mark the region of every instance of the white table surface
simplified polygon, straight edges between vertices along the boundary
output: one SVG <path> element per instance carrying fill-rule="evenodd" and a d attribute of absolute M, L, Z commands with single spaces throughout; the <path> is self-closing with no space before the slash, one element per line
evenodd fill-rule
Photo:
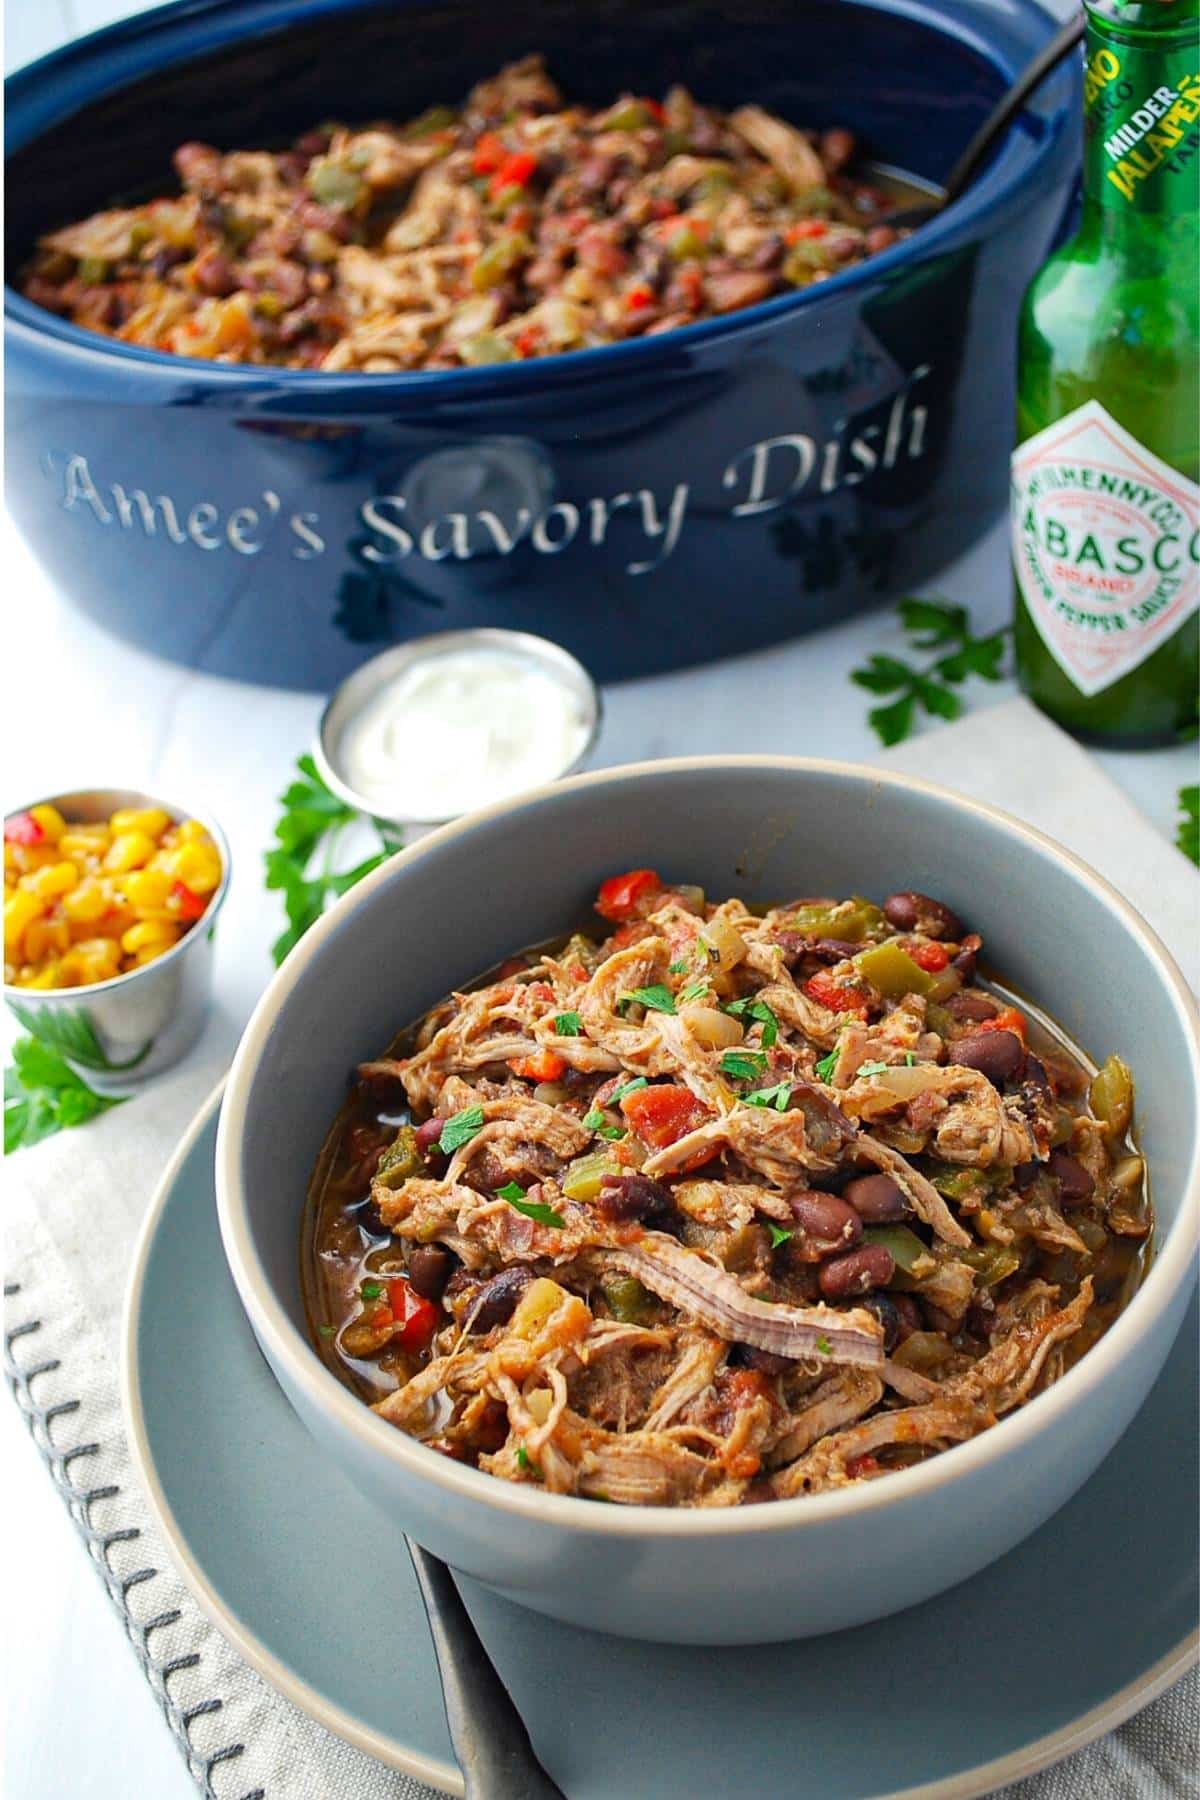
<path fill-rule="evenodd" d="M 210 807 L 229 834 L 236 874 L 218 940 L 216 987 L 219 1026 L 231 1043 L 270 974 L 268 947 L 281 925 L 279 897 L 262 890 L 261 860 L 293 758 L 310 744 L 320 697 L 245 686 L 177 669 L 109 638 L 56 594 L 15 532 L 0 527 L 0 571 L 5 599 L 4 805 L 84 783 L 140 786 Z M 6 1697 L 5 1795 L 18 1800 L 194 1800 L 195 1790 L 93 1569 L 12 1405 L 0 1405 L 1 1492 L 5 1509 Z M 870 698 L 848 681 L 848 672 L 873 650 L 903 650 L 902 633 L 886 611 L 735 662 L 609 689 L 597 764 L 700 751 L 778 751 L 870 760 L 878 747 L 865 721 Z M 11 68 L 76 33 L 138 8 L 127 0 L 7 0 L 7 64 Z M 1176 788 L 1196 778 L 1193 748 L 1099 756 L 1103 765 L 1161 829 L 1173 835 Z M 972 554 L 942 576 L 937 589 L 970 606 L 977 631 L 1006 621 L 1011 603 L 1004 529 L 999 526 Z M 991 704 L 1014 689 L 975 682 L 965 694 L 968 705 Z"/>

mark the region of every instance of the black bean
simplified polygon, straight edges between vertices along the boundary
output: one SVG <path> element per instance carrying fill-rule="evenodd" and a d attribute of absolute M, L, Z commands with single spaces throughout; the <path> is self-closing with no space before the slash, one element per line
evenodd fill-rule
<path fill-rule="evenodd" d="M 876 1288 L 886 1286 L 894 1274 L 895 1264 L 891 1253 L 882 1245 L 872 1243 L 861 1245 L 822 1264 L 819 1276 L 820 1289 L 827 1299 L 838 1299 L 864 1295 Z"/>
<path fill-rule="evenodd" d="M 408 1261 L 408 1274 L 413 1289 L 422 1297 L 431 1300 L 440 1300 L 445 1289 L 456 1260 L 450 1251 L 439 1245 L 417 1246 L 411 1251 Z"/>
<path fill-rule="evenodd" d="M 464 1316 L 472 1320 L 471 1329 L 476 1332 L 484 1333 L 510 1319 L 523 1292 L 533 1279 L 532 1270 L 522 1265 L 513 1265 L 503 1270 L 479 1287 Z"/>
<path fill-rule="evenodd" d="M 390 1229 L 383 1221 L 379 1208 L 373 1197 L 370 1197 L 356 1209 L 356 1223 L 373 1237 L 390 1237 Z"/>
<path fill-rule="evenodd" d="M 952 910 L 938 900 L 914 890 L 905 890 L 888 895 L 883 904 L 883 910 L 888 920 L 899 932 L 919 932 L 930 937 L 960 941 L 964 935 L 963 923 Z"/>
<path fill-rule="evenodd" d="M 843 1190 L 843 1197 L 865 1222 L 874 1224 L 902 1219 L 910 1210 L 909 1201 L 897 1182 L 891 1177 L 881 1172 L 853 1178 Z"/>
<path fill-rule="evenodd" d="M 898 1342 L 902 1342 L 914 1332 L 921 1329 L 921 1314 L 915 1301 L 910 1294 L 898 1292 L 889 1295 L 899 1321 L 899 1331 Z"/>
<path fill-rule="evenodd" d="M 663 1184 L 637 1173 L 623 1175 L 605 1175 L 594 1203 L 595 1209 L 602 1217 L 611 1221 L 635 1219 L 656 1225 L 675 1219 L 675 1209 L 670 1191 Z"/>
<path fill-rule="evenodd" d="M 889 1353 L 895 1348 L 900 1338 L 902 1327 L 900 1314 L 891 1296 L 882 1292 L 874 1292 L 865 1296 L 862 1303 L 864 1307 L 878 1318 L 884 1330 L 884 1348 Z"/>
<path fill-rule="evenodd" d="M 736 1343 L 731 1346 L 727 1359 L 729 1366 L 754 1368 L 767 1375 L 776 1375 L 784 1372 L 794 1366 L 792 1360 L 743 1343 Z"/>
<path fill-rule="evenodd" d="M 982 993 L 960 992 L 949 997 L 944 1003 L 945 1008 L 954 1019 L 967 1022 L 978 1023 L 995 1017 L 999 1009 L 997 1003 Z"/>
<path fill-rule="evenodd" d="M 862 1234 L 862 1220 L 854 1208 L 838 1196 L 813 1189 L 794 1192 L 787 1199 L 796 1223 L 796 1233 L 793 1242 L 801 1255 L 811 1260 L 830 1256 L 857 1243 Z"/>
<path fill-rule="evenodd" d="M 444 1118 L 434 1116 L 416 1127 L 416 1141 L 418 1149 L 426 1155 L 436 1146 L 446 1122 Z"/>
<path fill-rule="evenodd" d="M 985 1075 L 995 1086 L 1000 1087 L 1020 1073 L 1025 1060 L 1025 1048 L 1017 1033 L 1006 1030 L 970 1032 L 952 1042 L 948 1051 L 949 1060 L 955 1064 L 974 1069 Z"/>
<path fill-rule="evenodd" d="M 974 981 L 978 956 L 982 946 L 982 939 L 978 934 L 972 933 L 967 935 L 962 941 L 961 948 L 952 960 L 951 966 L 960 972 L 965 982 Z"/>
<path fill-rule="evenodd" d="M 1025 1193 L 1033 1186 L 1041 1166 L 1037 1161 L 1029 1161 L 1015 1166 L 1013 1170 L 1013 1182 L 1019 1193 Z"/>
<path fill-rule="evenodd" d="M 1078 1160 L 1062 1149 L 1053 1149 L 1048 1159 L 1048 1169 L 1059 1185 L 1061 1203 L 1065 1208 L 1086 1204 L 1093 1196 L 1095 1189 L 1094 1179 L 1088 1171 Z"/>
<path fill-rule="evenodd" d="M 832 938 L 818 938 L 807 945 L 807 952 L 819 962 L 827 964 L 835 964 L 853 957 L 862 947 L 858 944 Z"/>

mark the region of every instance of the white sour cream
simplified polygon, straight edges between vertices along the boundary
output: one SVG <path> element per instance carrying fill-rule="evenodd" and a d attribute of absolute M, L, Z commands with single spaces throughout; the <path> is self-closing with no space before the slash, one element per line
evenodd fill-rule
<path fill-rule="evenodd" d="M 342 730 L 337 759 L 344 781 L 379 813 L 397 820 L 437 821 L 450 819 L 556 778 L 573 765 L 585 747 L 591 726 L 582 701 L 565 682 L 518 654 L 481 646 L 437 655 L 407 668 L 380 690 Z"/>

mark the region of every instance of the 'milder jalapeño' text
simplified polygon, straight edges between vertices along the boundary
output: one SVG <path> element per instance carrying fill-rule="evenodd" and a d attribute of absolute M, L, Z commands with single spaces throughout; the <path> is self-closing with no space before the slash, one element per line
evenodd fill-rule
<path fill-rule="evenodd" d="M 1185 76 L 1176 88 L 1165 83 L 1156 87 L 1118 128 L 1103 139 L 1105 154 L 1112 166 L 1106 170 L 1106 180 L 1127 200 L 1132 200 L 1143 182 L 1175 157 L 1187 161 L 1197 150 L 1198 134 L 1190 129 L 1200 120 L 1200 73 Z M 1121 76 L 1122 64 L 1115 52 L 1104 46 L 1089 59 L 1085 81 L 1085 95 L 1090 108 L 1100 101 L 1111 84 Z"/>

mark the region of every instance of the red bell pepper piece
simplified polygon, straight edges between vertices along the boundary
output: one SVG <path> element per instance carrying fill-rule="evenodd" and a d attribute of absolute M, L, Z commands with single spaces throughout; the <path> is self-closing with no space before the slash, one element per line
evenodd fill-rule
<path fill-rule="evenodd" d="M 626 921 L 638 911 L 638 903 L 650 894 L 660 892 L 663 886 L 661 878 L 653 869 L 641 868 L 611 877 L 601 885 L 596 902 L 596 911 L 606 918 L 616 921 Z"/>
<path fill-rule="evenodd" d="M 197 894 L 182 880 L 177 879 L 173 882 L 170 892 L 171 898 L 175 901 L 180 917 L 186 921 L 193 922 L 201 917 L 206 909 L 207 901 L 201 896 Z"/>
<path fill-rule="evenodd" d="M 1024 1043 L 1027 1039 L 1027 1021 L 1019 1009 L 1011 1006 L 1001 1009 L 994 1017 L 980 1021 L 971 1028 L 976 1031 L 990 1031 L 1005 1030 L 1014 1032 Z"/>
<path fill-rule="evenodd" d="M 522 187 L 526 185 L 537 168 L 537 156 L 527 150 L 506 155 L 496 168 L 489 182 L 489 194 L 494 198 L 508 186 Z"/>
<path fill-rule="evenodd" d="M 627 290 L 625 296 L 626 309 L 630 311 L 640 310 L 652 304 L 655 296 L 653 290 L 647 285 L 639 282 Z"/>
<path fill-rule="evenodd" d="M 5 817 L 4 828 L 4 838 L 6 842 L 26 847 L 32 847 L 42 842 L 45 837 L 45 831 L 39 822 L 26 810 Z"/>
<path fill-rule="evenodd" d="M 476 175 L 490 174 L 498 169 L 509 153 L 499 137 L 495 132 L 486 131 L 480 135 L 475 146 L 472 158 L 472 166 Z"/>
<path fill-rule="evenodd" d="M 826 221 L 819 219 L 810 219 L 796 222 L 785 229 L 784 233 L 785 241 L 793 243 L 806 239 L 820 238 L 828 233 L 829 226 Z"/>
<path fill-rule="evenodd" d="M 427 1347 L 437 1328 L 441 1314 L 439 1308 L 429 1300 L 417 1294 L 406 1276 L 389 1279 L 387 1284 L 391 1312 L 401 1329 L 393 1335 L 392 1343 L 398 1342 L 404 1350 L 415 1352 Z"/>

